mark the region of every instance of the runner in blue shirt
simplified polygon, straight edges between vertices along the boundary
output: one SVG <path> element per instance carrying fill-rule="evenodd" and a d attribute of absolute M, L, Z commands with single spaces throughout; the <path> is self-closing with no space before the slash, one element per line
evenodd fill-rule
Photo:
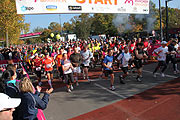
<path fill-rule="evenodd" d="M 105 75 L 106 78 L 106 80 L 109 74 L 111 78 L 111 85 L 110 89 L 114 91 L 115 90 L 114 83 L 114 79 L 113 66 L 112 67 L 113 61 L 113 50 L 111 49 L 108 50 L 108 55 L 104 58 L 103 63 Z"/>

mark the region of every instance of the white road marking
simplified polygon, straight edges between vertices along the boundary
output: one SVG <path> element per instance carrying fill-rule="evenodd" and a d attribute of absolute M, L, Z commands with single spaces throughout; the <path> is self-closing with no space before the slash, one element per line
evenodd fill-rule
<path fill-rule="evenodd" d="M 165 77 L 174 78 L 178 78 L 178 77 L 165 74 Z M 153 72 L 145 70 L 142 71 L 145 72 L 153 74 Z M 155 73 L 159 75 L 161 74 L 159 73 Z"/>
<path fill-rule="evenodd" d="M 128 97 L 126 97 L 124 96 L 119 94 L 114 91 L 110 90 L 109 89 L 102 86 L 100 84 L 94 83 L 94 85 L 101 88 L 102 89 L 106 90 L 106 91 L 115 95 L 119 97 L 124 99 Z"/>
<path fill-rule="evenodd" d="M 99 84 L 95 83 L 94 84 L 94 85 L 102 89 L 107 91 L 108 92 L 117 96 L 124 99 L 128 97 L 126 97 L 117 93 L 116 92 L 109 89 Z M 164 76 L 171 78 L 178 78 L 178 77 L 170 75 L 165 74 L 167 75 Z M 94 79 L 90 80 L 95 82 L 96 81 L 103 81 L 103 79 Z M 143 72 L 149 73 L 153 74 L 153 72 L 147 70 L 143 70 Z M 160 73 L 155 73 L 158 74 L 160 75 Z"/>

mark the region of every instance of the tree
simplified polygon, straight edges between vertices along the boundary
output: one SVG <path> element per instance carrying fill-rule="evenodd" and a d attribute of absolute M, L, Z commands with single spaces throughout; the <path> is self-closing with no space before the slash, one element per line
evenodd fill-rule
<path fill-rule="evenodd" d="M 16 8 L 15 1 L 13 0 L 1 0 L 0 3 L 0 16 L 1 14 L 0 21 L 0 33 L 1 31 L 0 37 L 5 39 L 6 38 L 8 37 L 9 38 L 9 42 L 7 40 L 7 47 L 9 43 L 14 44 L 17 44 L 18 42 L 21 31 L 23 29 L 27 32 L 29 28 L 28 26 L 29 26 L 28 24 L 24 23 L 24 16 L 22 15 L 18 15 L 16 12 Z"/>
<path fill-rule="evenodd" d="M 168 8 L 168 24 L 169 22 L 168 26 L 169 30 L 171 28 L 179 28 L 180 26 L 180 10 L 176 8 Z M 164 23 L 166 27 L 166 10 L 164 7 L 162 13 Z"/>
<path fill-rule="evenodd" d="M 65 22 L 63 25 L 63 31 L 66 31 L 68 33 L 72 33 L 74 29 L 73 30 L 73 25 L 68 22 Z"/>
<path fill-rule="evenodd" d="M 50 38 L 50 35 L 52 31 L 49 29 L 44 29 L 44 30 L 40 36 L 41 40 L 45 42 L 47 42 L 47 39 Z"/>
<path fill-rule="evenodd" d="M 56 33 L 61 32 L 61 25 L 59 23 L 55 22 L 51 22 L 49 26 L 48 25 L 48 29 L 49 29 L 53 32 L 58 32 Z"/>
<path fill-rule="evenodd" d="M 75 21 L 74 20 L 75 26 L 74 32 L 78 35 L 77 36 L 82 39 L 86 39 L 90 36 L 91 26 L 91 19 L 89 18 L 91 18 L 89 14 L 82 14 L 78 16 L 79 17 L 74 19 Z"/>
<path fill-rule="evenodd" d="M 112 22 L 115 16 L 113 15 L 115 14 L 94 14 L 93 18 L 92 19 L 93 22 L 92 23 L 91 30 L 92 28 L 92 34 L 96 35 L 103 34 L 107 34 L 111 36 L 115 35 L 117 34 L 117 30 Z"/>
<path fill-rule="evenodd" d="M 34 33 L 39 32 L 43 32 L 44 30 L 45 29 L 41 27 L 37 27 L 33 29 L 33 31 Z"/>

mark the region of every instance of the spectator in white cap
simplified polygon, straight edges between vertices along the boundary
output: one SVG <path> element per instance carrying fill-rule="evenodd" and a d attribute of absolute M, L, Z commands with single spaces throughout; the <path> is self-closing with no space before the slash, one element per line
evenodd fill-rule
<path fill-rule="evenodd" d="M 11 98 L 7 95 L 3 93 L 0 93 L 0 120 L 12 120 L 13 118 L 12 113 L 13 115 L 13 111 L 14 111 L 16 107 L 18 107 L 21 101 L 21 99 L 17 98 Z"/>
<path fill-rule="evenodd" d="M 153 73 L 153 76 L 156 77 L 156 73 L 158 69 L 162 66 L 163 66 L 162 70 L 161 71 L 161 76 L 164 77 L 165 77 L 164 72 L 166 69 L 167 68 L 166 59 L 167 54 L 169 54 L 168 50 L 167 43 L 166 41 L 162 41 L 161 44 L 162 46 L 154 50 L 154 54 L 158 55 L 157 56 L 158 64 Z"/>

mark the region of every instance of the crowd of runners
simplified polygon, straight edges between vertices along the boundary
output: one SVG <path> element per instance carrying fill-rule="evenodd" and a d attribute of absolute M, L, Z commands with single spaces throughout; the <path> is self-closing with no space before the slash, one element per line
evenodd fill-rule
<path fill-rule="evenodd" d="M 1 71 L 3 71 L 2 77 L 0 83 L 1 92 L 5 93 L 11 97 L 18 97 L 17 93 L 21 93 L 22 102 L 21 103 L 20 108 L 21 113 L 25 113 L 19 115 L 21 119 L 29 119 L 29 112 L 23 111 L 25 108 L 29 109 L 27 106 L 31 104 L 26 102 L 29 100 L 36 100 L 38 109 L 45 109 L 48 102 L 48 98 L 49 94 L 53 91 L 53 85 L 54 73 L 58 74 L 59 80 L 64 82 L 67 88 L 67 92 L 71 93 L 74 85 L 79 86 L 79 81 L 80 77 L 81 77 L 88 82 L 91 82 L 89 75 L 89 69 L 92 68 L 101 67 L 102 73 L 99 77 L 108 78 L 110 75 L 110 90 L 115 91 L 114 80 L 114 69 L 120 70 L 121 69 L 123 73 L 119 73 L 119 80 L 121 84 L 126 84 L 125 79 L 128 75 L 130 70 L 134 70 L 133 72 L 137 73 L 136 81 L 141 83 L 143 64 L 148 62 L 148 60 L 153 58 L 152 56 L 156 57 L 158 61 L 158 64 L 156 68 L 154 68 L 153 77 L 156 77 L 156 72 L 161 68 L 161 76 L 164 77 L 165 75 L 164 73 L 169 63 L 173 63 L 173 71 L 175 75 L 179 72 L 177 64 L 178 60 L 178 56 L 180 53 L 180 44 L 178 43 L 178 39 L 172 39 L 168 42 L 165 41 L 151 40 L 148 38 L 134 38 L 131 40 L 124 40 L 123 38 L 115 39 L 117 38 L 109 39 L 89 39 L 87 40 L 70 40 L 63 42 L 49 43 L 45 44 L 27 45 L 22 45 L 8 48 L 4 48 L 0 50 L 0 61 L 7 60 L 9 64 L 5 67 L 0 65 Z M 46 91 L 44 96 L 41 100 L 37 95 L 41 90 L 41 86 L 43 86 L 42 79 L 43 74 L 47 77 L 50 89 Z M 33 92 L 34 88 L 30 79 L 28 76 L 35 73 L 38 81 L 38 85 L 35 95 Z M 12 60 L 18 60 L 19 66 L 13 64 Z M 32 115 L 32 119 L 37 117 Z"/>

